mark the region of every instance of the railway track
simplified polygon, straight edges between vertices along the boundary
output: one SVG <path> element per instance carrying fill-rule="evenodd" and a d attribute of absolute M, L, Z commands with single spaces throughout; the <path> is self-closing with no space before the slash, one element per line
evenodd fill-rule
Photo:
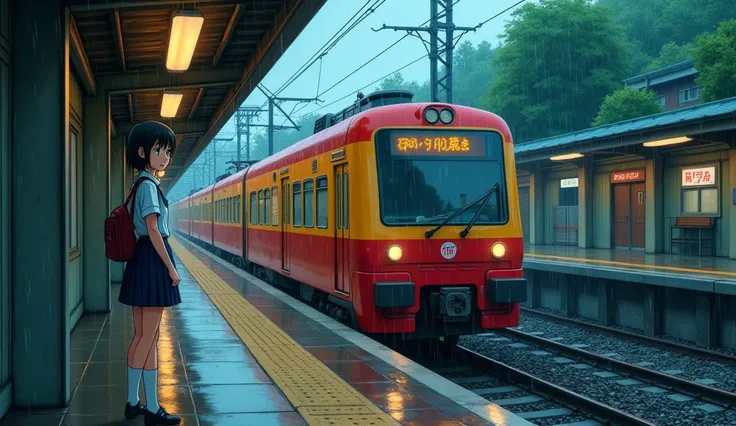
<path fill-rule="evenodd" d="M 548 339 L 512 329 L 497 330 L 495 334 L 508 337 L 516 340 L 532 344 L 553 353 L 580 360 L 606 370 L 613 371 L 634 377 L 640 380 L 674 390 L 687 395 L 729 408 L 732 408 L 736 400 L 736 393 L 706 385 L 622 361 L 556 342 Z"/>
<path fill-rule="evenodd" d="M 571 318 L 566 317 L 525 307 L 520 307 L 523 313 L 565 325 L 568 325 L 589 330 L 638 343 L 660 348 L 665 350 L 704 360 L 714 361 L 728 365 L 736 366 L 736 356 L 727 353 L 706 349 L 699 347 L 635 333 Z"/>
<path fill-rule="evenodd" d="M 437 351 L 432 348 L 423 350 L 400 348 L 401 352 L 446 378 L 536 425 L 552 426 L 583 425 L 587 426 L 602 425 L 619 425 L 652 426 L 657 424 L 597 401 L 562 387 L 462 346 L 458 346 L 449 350 Z"/>

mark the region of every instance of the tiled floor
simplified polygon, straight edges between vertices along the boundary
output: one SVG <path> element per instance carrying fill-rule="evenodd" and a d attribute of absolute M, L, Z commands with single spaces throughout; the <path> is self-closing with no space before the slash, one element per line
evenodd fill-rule
<path fill-rule="evenodd" d="M 169 412 L 182 416 L 182 425 L 220 426 L 241 425 L 304 425 L 304 421 L 262 369 L 192 277 L 184 268 L 180 268 L 183 304 L 165 311 L 161 326 L 159 349 L 159 401 Z M 344 339 L 317 322 L 313 321 L 206 256 L 196 253 L 197 257 L 294 339 L 346 381 L 402 424 L 456 426 L 489 424 L 468 410 Z M 132 422 L 124 419 L 123 411 L 126 400 L 126 355 L 133 332 L 132 317 L 129 309 L 116 302 L 110 315 L 85 315 L 71 335 L 71 403 L 67 408 L 26 412 L 16 410 L 5 417 L 0 426 L 77 425 L 143 425 L 142 417 Z M 140 395 L 145 400 L 142 385 Z"/>

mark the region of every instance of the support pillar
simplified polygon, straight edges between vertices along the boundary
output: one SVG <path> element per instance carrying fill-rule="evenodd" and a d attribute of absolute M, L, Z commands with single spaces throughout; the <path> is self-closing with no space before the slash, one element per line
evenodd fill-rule
<path fill-rule="evenodd" d="M 103 234 L 103 225 L 111 210 L 110 203 L 110 113 L 109 98 L 105 87 L 98 85 L 97 96 L 85 98 L 84 117 L 83 162 L 84 166 L 83 181 L 83 207 L 84 213 L 83 236 L 84 245 L 82 253 L 83 257 L 83 274 L 85 310 L 89 312 L 109 312 L 111 308 L 110 269 L 110 262 L 105 256 L 105 250 Z"/>
<path fill-rule="evenodd" d="M 695 292 L 696 322 L 696 344 L 701 347 L 706 348 L 713 346 L 717 343 L 717 333 L 718 325 L 716 311 L 716 294 L 708 292 L 699 291 Z"/>
<path fill-rule="evenodd" d="M 598 292 L 598 322 L 600 325 L 607 326 L 614 324 L 615 310 L 615 295 L 612 281 L 604 279 L 599 279 L 597 284 Z"/>
<path fill-rule="evenodd" d="M 124 203 L 127 192 L 125 189 L 125 139 L 125 135 L 119 133 L 117 137 L 112 138 L 110 146 L 110 156 L 111 160 L 110 177 L 110 190 L 111 206 L 118 206 Z M 110 261 L 110 276 L 111 282 L 122 282 L 124 267 L 124 263 Z"/>
<path fill-rule="evenodd" d="M 662 311 L 662 301 L 663 297 L 662 292 L 663 288 L 656 286 L 647 286 L 644 290 L 645 294 L 643 304 L 643 328 L 644 334 L 651 337 L 655 337 L 662 334 L 662 320 L 663 316 Z"/>
<path fill-rule="evenodd" d="M 54 0 L 12 2 L 13 24 L 12 51 L 23 53 L 14 55 L 12 63 L 12 127 L 11 152 L 12 164 L 11 227 L 13 235 L 11 246 L 12 320 L 12 360 L 14 405 L 20 408 L 65 406 L 70 396 L 70 326 L 67 303 L 67 273 L 69 258 L 67 192 L 67 148 L 69 144 L 69 19 L 62 2 Z"/>
<path fill-rule="evenodd" d="M 530 184 L 529 189 L 529 244 L 534 245 L 540 245 L 545 244 L 544 238 L 545 234 L 544 227 L 544 210 L 545 206 L 544 201 L 545 174 L 539 168 L 534 168 L 529 177 Z"/>
<path fill-rule="evenodd" d="M 593 192 L 594 180 L 594 164 L 592 160 L 587 157 L 583 159 L 582 164 L 578 169 L 578 248 L 589 248 L 594 246 L 593 229 L 593 206 L 594 196 Z"/>
<path fill-rule="evenodd" d="M 663 175 L 664 164 L 663 157 L 659 154 L 655 153 L 653 158 L 646 160 L 645 167 L 645 253 L 659 253 L 663 252 L 664 238 L 664 234 L 666 227 L 664 220 L 664 203 L 663 192 L 664 188 Z"/>
<path fill-rule="evenodd" d="M 724 214 L 728 214 L 729 226 L 729 259 L 736 259 L 736 205 L 733 200 L 729 200 L 727 209 L 725 209 Z M 729 187 L 731 191 L 736 190 L 736 149 L 731 148 L 729 152 Z"/>

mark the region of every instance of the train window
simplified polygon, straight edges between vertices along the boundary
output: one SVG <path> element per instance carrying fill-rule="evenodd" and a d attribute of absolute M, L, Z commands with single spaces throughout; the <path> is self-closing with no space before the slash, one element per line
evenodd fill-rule
<path fill-rule="evenodd" d="M 278 193 L 278 189 L 275 185 L 271 188 L 272 204 L 272 217 L 271 224 L 274 226 L 278 226 L 279 222 L 279 214 Z"/>
<path fill-rule="evenodd" d="M 301 183 L 297 181 L 293 183 L 293 225 L 296 227 L 301 227 L 302 223 L 302 202 Z"/>
<path fill-rule="evenodd" d="M 253 191 L 250 194 L 250 224 L 254 225 L 257 224 L 257 202 L 256 193 L 257 192 Z"/>
<path fill-rule="evenodd" d="M 283 219 L 285 224 L 290 224 L 291 218 L 291 206 L 290 208 L 291 198 L 290 196 L 291 192 L 291 185 L 287 181 L 285 188 L 283 192 L 284 208 L 282 214 Z"/>
<path fill-rule="evenodd" d="M 348 173 L 346 170 L 343 175 L 343 223 L 344 229 L 348 229 L 349 221 L 349 190 L 348 192 L 349 184 Z"/>
<path fill-rule="evenodd" d="M 316 220 L 318 228 L 326 229 L 328 226 L 328 204 L 327 177 L 323 176 L 317 178 L 316 200 L 317 216 Z"/>
<path fill-rule="evenodd" d="M 264 197 L 263 190 L 259 190 L 258 193 L 259 212 L 258 219 L 258 224 L 263 224 L 264 222 L 265 208 L 264 201 Z"/>
<path fill-rule="evenodd" d="M 304 181 L 304 227 L 309 228 L 314 227 L 314 183 L 312 179 L 308 179 Z"/>
<path fill-rule="evenodd" d="M 341 192 L 342 184 L 341 186 L 342 177 L 341 173 L 338 173 L 336 179 L 335 203 L 336 211 L 335 210 L 336 224 L 336 228 L 339 229 L 341 228 L 342 216 L 340 208 L 341 204 L 340 200 L 341 198 Z"/>
<path fill-rule="evenodd" d="M 270 189 L 265 189 L 264 192 L 264 224 L 266 225 L 270 225 L 271 211 L 271 196 Z"/>
<path fill-rule="evenodd" d="M 234 214 L 233 197 L 228 197 L 227 202 L 227 219 L 228 223 L 233 223 L 234 221 Z"/>
<path fill-rule="evenodd" d="M 240 223 L 241 207 L 241 195 L 237 195 L 236 198 L 236 206 L 235 219 L 235 223 Z"/>

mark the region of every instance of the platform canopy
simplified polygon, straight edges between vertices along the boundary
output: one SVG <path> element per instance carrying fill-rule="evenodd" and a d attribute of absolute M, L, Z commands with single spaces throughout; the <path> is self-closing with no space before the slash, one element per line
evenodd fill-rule
<path fill-rule="evenodd" d="M 156 1 L 134 0 L 65 0 L 71 14 L 71 59 L 81 84 L 89 95 L 97 95 L 98 90 L 109 95 L 113 133 L 126 132 L 136 123 L 146 120 L 157 120 L 168 124 L 178 134 L 180 147 L 162 181 L 163 190 L 170 189 L 234 113 L 322 6 L 326 0 L 160 0 Z M 199 16 L 204 18 L 189 68 L 184 72 L 172 73 L 166 69 L 174 14 Z M 174 118 L 161 118 L 162 101 L 165 90 L 182 97 Z"/>

